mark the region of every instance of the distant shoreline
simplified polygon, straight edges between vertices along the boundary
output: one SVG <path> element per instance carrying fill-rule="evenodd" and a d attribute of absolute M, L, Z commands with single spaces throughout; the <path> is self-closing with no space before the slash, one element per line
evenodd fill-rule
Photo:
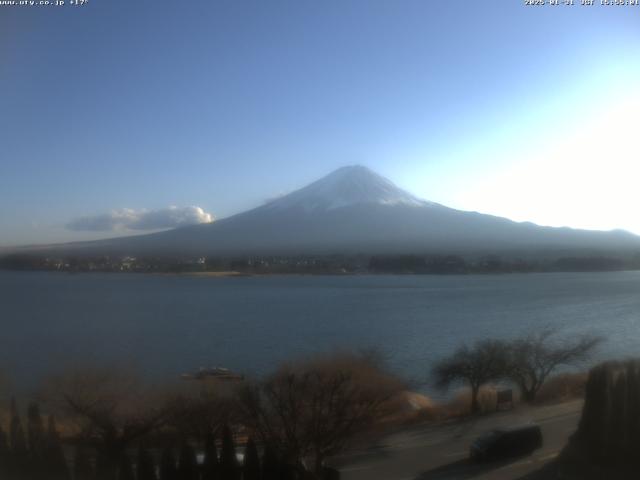
<path fill-rule="evenodd" d="M 46 256 L 42 254 L 14 254 L 0 257 L 0 269 L 31 271 L 66 271 L 71 273 L 92 272 L 146 273 L 159 274 L 183 274 L 207 277 L 229 277 L 271 275 L 375 275 L 382 274 L 405 275 L 475 275 L 521 273 L 631 271 L 640 270 L 640 251 L 633 253 L 567 252 L 549 253 L 545 255 L 481 254 L 464 256 L 453 254 L 388 254 L 374 255 L 368 254 L 300 255 L 280 256 L 204 257 L 183 255 L 174 257 L 152 256 L 139 257 L 125 256 Z"/>
<path fill-rule="evenodd" d="M 183 276 L 206 277 L 248 277 L 255 276 L 255 274 L 241 272 L 235 271 L 204 271 L 200 272 L 194 272 L 158 273 L 158 275 L 174 275 Z"/>
<path fill-rule="evenodd" d="M 440 277 L 461 276 L 465 277 L 472 276 L 532 275 L 539 274 L 557 274 L 580 273 L 588 274 L 605 273 L 640 272 L 640 268 L 601 270 L 554 270 L 516 271 L 448 272 L 444 273 L 428 272 L 396 272 L 392 271 L 382 272 L 251 272 L 229 271 L 186 271 L 182 272 L 160 271 L 121 271 L 99 270 L 64 270 L 42 269 L 20 269 L 0 268 L 0 272 L 22 272 L 27 273 L 44 272 L 74 275 L 81 274 L 116 274 L 162 276 L 196 277 L 205 278 L 237 278 L 260 277 L 298 277 L 302 276 L 309 277 L 367 277 L 390 276 L 436 276 Z"/>

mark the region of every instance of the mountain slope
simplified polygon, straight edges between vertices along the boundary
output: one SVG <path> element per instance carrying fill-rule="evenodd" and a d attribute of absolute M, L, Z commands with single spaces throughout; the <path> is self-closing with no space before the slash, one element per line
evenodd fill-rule
<path fill-rule="evenodd" d="M 148 235 L 66 245 L 64 249 L 94 254 L 169 255 L 221 255 L 366 253 L 449 253 L 574 251 L 583 250 L 608 252 L 640 248 L 640 238 L 622 231 L 604 232 L 542 227 L 529 223 L 517 223 L 500 217 L 456 210 L 417 198 L 365 167 L 353 166 L 342 168 L 303 188 L 252 210 L 208 224 L 197 225 Z"/>

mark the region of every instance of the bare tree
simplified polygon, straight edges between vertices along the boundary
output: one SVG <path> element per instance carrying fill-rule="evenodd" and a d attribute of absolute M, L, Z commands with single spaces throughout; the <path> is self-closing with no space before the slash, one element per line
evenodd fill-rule
<path fill-rule="evenodd" d="M 378 368 L 369 356 L 349 353 L 316 358 L 296 365 L 285 365 L 263 382 L 246 386 L 242 391 L 240 397 L 247 426 L 266 444 L 279 451 L 286 461 L 299 467 L 310 461 L 312 470 L 316 473 L 320 472 L 327 457 L 341 452 L 354 437 L 365 430 L 385 414 L 387 401 L 403 388 L 402 382 Z"/>
<path fill-rule="evenodd" d="M 107 475 L 116 469 L 125 451 L 134 441 L 164 425 L 167 417 L 167 409 L 162 398 L 135 376 L 127 372 L 104 368 L 87 368 L 51 378 L 40 396 L 66 420 L 75 424 L 77 435 L 87 444 L 95 447 L 98 457 L 98 465 Z"/>
<path fill-rule="evenodd" d="M 551 373 L 559 367 L 579 364 L 589 359 L 597 346 L 603 341 L 602 337 L 587 334 L 573 338 L 556 339 L 556 329 L 546 328 L 539 332 L 533 333 L 510 342 L 509 347 L 508 377 L 519 387 L 522 399 L 528 402 L 533 402 L 538 392 Z"/>
<path fill-rule="evenodd" d="M 168 395 L 167 408 L 167 426 L 177 431 L 180 435 L 193 438 L 204 444 L 210 434 L 217 435 L 224 425 L 233 424 L 237 421 L 239 414 L 236 395 L 237 385 L 226 384 L 216 381 L 192 381 L 185 385 L 181 385 L 179 389 Z"/>
<path fill-rule="evenodd" d="M 449 357 L 443 359 L 434 366 L 432 372 L 436 385 L 442 389 L 447 389 L 453 384 L 460 383 L 469 385 L 471 392 L 471 412 L 475 414 L 480 410 L 478 396 L 481 386 L 489 382 L 500 379 L 505 375 L 508 357 L 508 347 L 505 342 L 497 340 L 484 340 L 476 342 L 472 347 L 464 345 Z"/>

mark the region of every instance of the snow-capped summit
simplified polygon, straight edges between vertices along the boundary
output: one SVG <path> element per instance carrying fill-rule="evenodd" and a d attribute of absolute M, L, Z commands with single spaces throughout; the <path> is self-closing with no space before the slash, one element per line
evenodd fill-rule
<path fill-rule="evenodd" d="M 389 180 L 381 176 L 364 166 L 355 165 L 340 168 L 307 186 L 278 199 L 272 201 L 265 206 L 271 210 L 281 210 L 326 211 L 348 206 L 368 204 L 391 205 L 424 206 L 433 205 L 432 203 L 422 200 L 399 188 Z"/>

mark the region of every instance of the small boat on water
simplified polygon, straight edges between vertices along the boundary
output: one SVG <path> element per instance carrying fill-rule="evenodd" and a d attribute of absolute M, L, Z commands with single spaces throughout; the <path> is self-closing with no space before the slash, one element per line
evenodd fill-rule
<path fill-rule="evenodd" d="M 182 379 L 195 380 L 205 380 L 236 381 L 240 381 L 244 379 L 244 376 L 233 372 L 227 368 L 219 367 L 200 367 L 199 370 L 193 373 L 186 373 L 181 375 Z"/>

